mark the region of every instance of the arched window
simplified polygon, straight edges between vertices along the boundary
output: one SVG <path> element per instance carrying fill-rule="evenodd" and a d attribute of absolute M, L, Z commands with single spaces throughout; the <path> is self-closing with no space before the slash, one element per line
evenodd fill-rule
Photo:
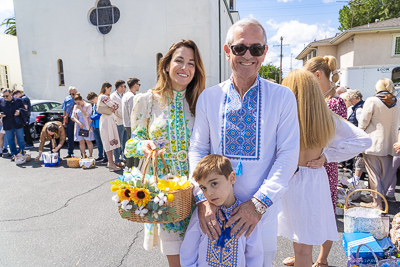
<path fill-rule="evenodd" d="M 159 63 L 163 56 L 162 53 L 157 53 L 156 58 L 156 70 L 157 80 L 158 78 L 158 69 Z"/>
<path fill-rule="evenodd" d="M 63 63 L 63 62 L 60 58 L 57 62 L 58 68 L 59 85 L 60 86 L 65 86 L 64 76 Z"/>

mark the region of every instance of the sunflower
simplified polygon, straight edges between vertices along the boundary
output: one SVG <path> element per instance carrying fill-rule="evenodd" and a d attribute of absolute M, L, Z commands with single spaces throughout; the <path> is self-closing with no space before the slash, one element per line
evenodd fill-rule
<path fill-rule="evenodd" d="M 138 207 L 144 206 L 151 200 L 151 196 L 149 191 L 147 189 L 141 188 L 136 188 L 135 187 L 130 195 L 130 199 L 133 200 L 136 205 L 138 205 Z"/>
<path fill-rule="evenodd" d="M 125 200 L 129 200 L 131 195 L 132 195 L 132 193 L 133 189 L 129 187 L 125 188 L 122 188 L 118 190 L 117 195 L 121 198 L 118 200 L 122 201 Z"/>

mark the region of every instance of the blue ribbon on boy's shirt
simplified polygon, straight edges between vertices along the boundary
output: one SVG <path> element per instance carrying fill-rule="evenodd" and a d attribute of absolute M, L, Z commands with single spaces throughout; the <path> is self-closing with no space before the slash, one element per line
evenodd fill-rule
<path fill-rule="evenodd" d="M 222 213 L 225 219 L 222 223 L 222 227 L 221 231 L 222 231 L 221 235 L 218 240 L 217 245 L 221 247 L 222 249 L 225 245 L 225 241 L 226 239 L 230 240 L 231 238 L 231 227 L 227 227 L 225 226 L 227 222 L 227 218 L 225 214 L 222 210 L 220 210 Z M 217 217 L 217 218 L 219 222 L 218 215 Z"/>

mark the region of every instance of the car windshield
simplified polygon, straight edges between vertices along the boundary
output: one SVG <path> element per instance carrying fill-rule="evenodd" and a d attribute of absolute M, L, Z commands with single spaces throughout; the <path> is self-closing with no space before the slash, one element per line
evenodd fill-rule
<path fill-rule="evenodd" d="M 60 104 L 52 103 L 51 108 L 50 106 L 50 110 L 55 111 L 60 111 L 64 110 L 62 108 L 62 104 Z"/>

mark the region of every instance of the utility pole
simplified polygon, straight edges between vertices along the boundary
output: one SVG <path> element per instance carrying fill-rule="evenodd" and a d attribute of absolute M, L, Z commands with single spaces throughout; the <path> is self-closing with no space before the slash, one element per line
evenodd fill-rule
<path fill-rule="evenodd" d="M 276 46 L 280 46 L 280 71 L 279 80 L 279 84 L 281 84 L 282 80 L 282 73 L 283 75 L 282 68 L 282 58 L 283 56 L 282 51 L 282 47 L 284 46 L 288 46 L 291 44 L 287 44 L 283 45 L 282 42 L 283 44 L 283 38 L 281 35 L 280 41 L 281 39 L 281 44 L 279 45 L 274 45 L 274 47 Z"/>
<path fill-rule="evenodd" d="M 292 71 L 292 59 L 293 53 L 291 53 L 291 57 L 290 66 L 290 71 Z"/>

